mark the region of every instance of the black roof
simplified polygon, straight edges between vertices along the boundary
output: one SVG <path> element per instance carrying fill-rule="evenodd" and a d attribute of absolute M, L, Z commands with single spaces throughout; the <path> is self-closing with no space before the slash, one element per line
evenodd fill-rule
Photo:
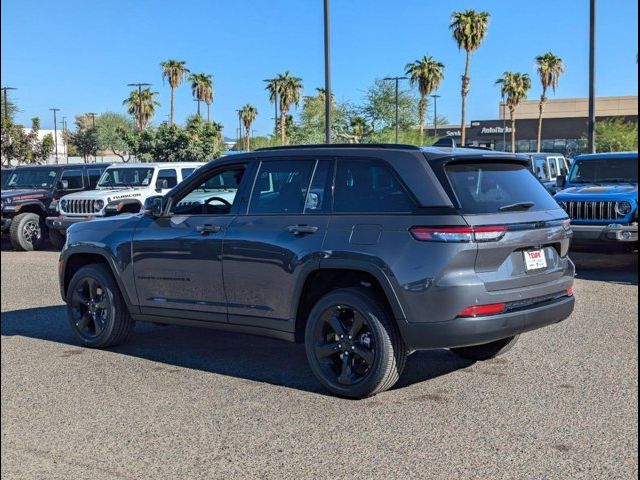
<path fill-rule="evenodd" d="M 258 148 L 254 151 L 267 151 L 288 150 L 311 149 L 383 149 L 406 150 L 421 150 L 421 147 L 415 145 L 403 144 L 375 143 L 367 143 L 363 144 L 318 144 L 296 145 L 279 146 Z"/>
<path fill-rule="evenodd" d="M 106 168 L 114 164 L 112 163 L 105 162 L 103 163 L 87 163 L 55 164 L 46 164 L 24 165 L 19 165 L 15 167 L 9 167 L 12 168 L 22 169 L 25 168 L 45 168 L 52 169 L 75 168 Z"/>

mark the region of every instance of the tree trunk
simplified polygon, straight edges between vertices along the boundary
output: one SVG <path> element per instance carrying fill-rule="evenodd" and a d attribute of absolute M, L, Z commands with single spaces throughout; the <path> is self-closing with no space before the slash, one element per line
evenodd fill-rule
<path fill-rule="evenodd" d="M 250 145 L 250 125 L 245 124 L 245 147 L 247 151 L 250 151 L 251 150 Z"/>
<path fill-rule="evenodd" d="M 174 120 L 174 89 L 175 88 L 171 87 L 170 106 L 170 115 L 169 124 L 173 126 Z"/>
<path fill-rule="evenodd" d="M 210 108 L 210 103 L 207 103 L 207 123 L 211 123 Z"/>
<path fill-rule="evenodd" d="M 423 140 L 424 138 L 424 126 L 426 113 L 426 109 L 427 105 L 425 96 L 421 94 L 421 98 L 418 105 L 419 115 L 419 121 L 420 143 L 421 146 L 424 142 Z"/>
<path fill-rule="evenodd" d="M 280 127 L 281 144 L 283 145 L 285 144 L 286 134 L 285 129 L 286 131 L 286 110 L 281 106 Z"/>
<path fill-rule="evenodd" d="M 512 153 L 516 153 L 516 123 L 515 112 L 515 108 L 510 108 L 511 125 L 512 129 L 511 135 Z"/>
<path fill-rule="evenodd" d="M 461 118 L 461 145 L 464 146 L 466 142 L 466 100 L 470 87 L 470 80 L 469 76 L 470 64 L 471 53 L 467 50 L 466 55 L 465 71 L 462 80 L 462 88 L 461 93 L 462 97 Z"/>
<path fill-rule="evenodd" d="M 542 130 L 542 125 L 544 109 L 546 101 L 546 89 L 547 88 L 543 87 L 543 91 L 540 99 L 539 108 L 538 128 L 537 135 L 537 152 L 539 153 L 541 152 Z"/>
<path fill-rule="evenodd" d="M 200 99 L 197 99 L 197 115 L 199 119 L 201 116 L 201 110 Z"/>

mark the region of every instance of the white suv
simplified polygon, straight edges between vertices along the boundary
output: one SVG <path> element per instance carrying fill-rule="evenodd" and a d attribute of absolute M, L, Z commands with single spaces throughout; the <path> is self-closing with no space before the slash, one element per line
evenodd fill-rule
<path fill-rule="evenodd" d="M 71 224 L 96 218 L 127 213 L 134 214 L 140 211 L 148 197 L 166 194 L 172 188 L 190 175 L 204 163 L 142 163 L 113 165 L 105 170 L 94 190 L 84 191 L 62 196 L 57 205 L 58 216 L 46 218 L 46 222 L 50 229 L 55 230 L 63 234 Z"/>

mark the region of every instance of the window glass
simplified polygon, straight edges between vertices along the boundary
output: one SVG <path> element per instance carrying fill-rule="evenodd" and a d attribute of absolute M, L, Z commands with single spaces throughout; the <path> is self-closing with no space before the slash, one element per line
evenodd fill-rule
<path fill-rule="evenodd" d="M 366 212 L 388 213 L 411 212 L 415 206 L 389 166 L 380 162 L 369 160 L 361 160 L 343 159 L 338 161 L 335 185 L 334 212 Z"/>
<path fill-rule="evenodd" d="M 156 182 L 156 189 L 163 189 L 172 188 L 178 184 L 177 175 L 177 171 L 174 169 L 163 169 L 158 171 L 158 176 Z"/>
<path fill-rule="evenodd" d="M 106 187 L 110 188 L 117 187 L 131 187 L 148 186 L 150 183 L 154 173 L 154 169 L 147 167 L 142 168 L 128 167 L 116 167 L 112 168 L 108 168 L 104 173 L 98 184 L 99 187 Z"/>
<path fill-rule="evenodd" d="M 171 213 L 183 215 L 218 215 L 230 213 L 231 207 L 235 201 L 237 192 L 245 171 L 245 166 L 236 166 L 221 170 L 215 171 L 201 183 L 189 191 L 177 201 L 171 209 Z"/>
<path fill-rule="evenodd" d="M 189 177 L 196 169 L 194 168 L 182 168 L 181 171 L 182 178 L 183 180 Z"/>
<path fill-rule="evenodd" d="M 638 157 L 632 158 L 618 158 L 611 156 L 600 159 L 577 160 L 571 172 L 570 183 L 577 183 L 621 182 L 638 183 Z"/>
<path fill-rule="evenodd" d="M 84 186 L 83 178 L 83 174 L 82 170 L 65 170 L 61 176 L 61 181 L 65 181 L 68 182 L 68 187 L 67 185 L 66 190 L 73 190 L 82 189 Z"/>
<path fill-rule="evenodd" d="M 307 190 L 312 170 L 315 162 L 311 160 L 298 160 L 296 161 L 283 161 L 263 162 L 258 173 L 252 194 L 249 210 L 250 214 L 302 213 L 304 209 Z"/>
<path fill-rule="evenodd" d="M 550 177 L 551 179 L 555 179 L 558 175 L 557 170 L 557 157 L 551 157 L 550 159 L 549 157 Z"/>
<path fill-rule="evenodd" d="M 539 181 L 536 180 L 528 169 L 522 165 L 507 163 L 465 163 L 446 166 L 447 175 L 457 197 L 460 202 L 463 213 L 500 213 L 502 207 L 519 203 L 534 202 L 528 211 L 546 210 L 559 208 L 556 203 Z"/>
<path fill-rule="evenodd" d="M 39 168 L 16 168 L 11 174 L 6 186 L 11 189 L 24 188 L 49 188 L 53 186 L 55 180 L 58 175 L 59 170 L 55 169 Z"/>
<path fill-rule="evenodd" d="M 310 188 L 305 201 L 305 213 L 325 213 L 331 211 L 331 186 L 332 182 L 330 177 L 331 163 L 329 160 L 320 160 L 317 164 L 313 177 Z"/>
<path fill-rule="evenodd" d="M 563 157 L 561 157 L 560 159 L 559 157 L 560 168 L 559 170 L 560 174 L 565 176 L 568 174 L 569 168 L 569 163 L 567 159 Z"/>
<path fill-rule="evenodd" d="M 548 180 L 549 178 L 548 172 L 547 169 L 547 163 L 545 159 L 543 158 L 536 158 L 535 161 L 535 168 L 536 176 L 541 180 Z"/>
<path fill-rule="evenodd" d="M 90 188 L 95 188 L 102 174 L 102 170 L 98 169 L 88 169 L 87 171 L 87 175 L 89 180 L 89 184 Z"/>

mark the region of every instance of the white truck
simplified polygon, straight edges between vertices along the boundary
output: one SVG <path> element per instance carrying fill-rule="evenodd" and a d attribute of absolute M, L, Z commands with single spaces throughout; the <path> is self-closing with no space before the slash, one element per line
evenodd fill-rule
<path fill-rule="evenodd" d="M 54 207 L 58 215 L 46 218 L 46 223 L 51 232 L 58 232 L 51 236 L 51 242 L 60 248 L 65 239 L 67 228 L 72 224 L 97 218 L 122 214 L 135 214 L 141 210 L 147 198 L 159 195 L 164 195 L 176 185 L 185 179 L 205 163 L 185 162 L 177 163 L 149 163 L 119 164 L 113 165 L 104 171 L 94 190 L 84 191 L 62 196 Z"/>

